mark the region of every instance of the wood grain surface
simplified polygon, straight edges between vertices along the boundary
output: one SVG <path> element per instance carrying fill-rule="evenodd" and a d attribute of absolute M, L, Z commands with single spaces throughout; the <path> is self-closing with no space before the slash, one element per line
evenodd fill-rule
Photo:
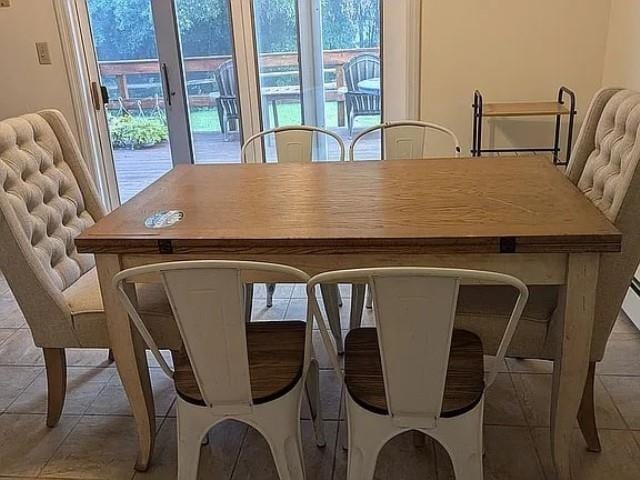
<path fill-rule="evenodd" d="M 536 116 L 545 115 L 566 115 L 570 114 L 570 110 L 565 105 L 558 102 L 550 101 L 552 102 L 515 102 L 493 103 L 487 103 L 483 105 L 483 116 L 494 117 Z"/>
<path fill-rule="evenodd" d="M 296 164 L 213 165 L 179 166 L 75 239 L 80 252 L 129 254 L 136 253 L 217 253 L 261 249 L 273 254 L 347 253 L 357 251 L 382 252 L 391 247 L 413 253 L 611 252 L 620 250 L 621 234 L 570 181 L 544 157 L 498 157 Z M 144 226 L 145 217 L 162 209 L 184 210 L 184 221 L 166 229 L 152 230 Z"/>
<path fill-rule="evenodd" d="M 483 349 L 481 341 L 475 334 L 462 330 L 453 330 L 452 340 L 441 414 L 444 417 L 456 416 L 473 408 L 480 399 L 484 389 Z M 345 383 L 355 401 L 365 408 L 381 414 L 387 414 L 387 402 L 377 333 L 375 328 L 360 328 L 349 331 L 345 343 Z M 416 362 L 421 362 L 417 357 Z"/>

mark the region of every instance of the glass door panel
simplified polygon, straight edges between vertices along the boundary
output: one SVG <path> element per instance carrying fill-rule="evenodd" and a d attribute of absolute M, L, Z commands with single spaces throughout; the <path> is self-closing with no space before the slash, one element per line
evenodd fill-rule
<path fill-rule="evenodd" d="M 243 135 L 241 126 L 240 109 L 229 5 L 229 0 L 176 0 L 176 10 L 185 81 L 185 85 L 195 163 L 240 163 L 240 153 Z"/>
<path fill-rule="evenodd" d="M 115 2 L 100 0 L 88 0 L 87 5 L 91 30 L 102 86 L 106 87 L 109 99 L 105 106 L 120 200 L 124 202 L 150 184 L 173 167 L 164 101 L 160 64 L 158 58 L 155 28 L 152 19 L 150 0 L 122 0 Z"/>
<path fill-rule="evenodd" d="M 381 17 L 380 0 L 361 0 L 357 2 L 350 0 L 322 0 L 321 16 L 325 99 L 325 123 L 324 127 L 341 135 L 348 150 L 354 136 L 364 129 L 380 123 L 382 118 L 382 80 L 381 41 Z M 368 135 L 361 140 L 355 152 L 355 159 L 381 159 L 381 146 L 380 133 L 376 132 Z"/>
<path fill-rule="evenodd" d="M 302 125 L 304 116 L 302 97 L 298 28 L 297 0 L 282 0 L 275 2 L 271 0 L 253 0 L 253 19 L 257 54 L 262 126 L 263 130 L 290 125 Z M 264 154 L 267 161 L 275 161 L 276 155 L 273 135 L 263 141 Z"/>

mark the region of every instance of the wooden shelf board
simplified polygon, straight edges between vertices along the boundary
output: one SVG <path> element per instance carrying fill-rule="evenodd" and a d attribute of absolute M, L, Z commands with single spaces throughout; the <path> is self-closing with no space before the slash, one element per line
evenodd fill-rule
<path fill-rule="evenodd" d="M 559 115 L 568 115 L 572 112 L 563 104 L 551 101 L 553 102 L 515 102 L 493 103 L 485 103 L 483 106 L 483 116 L 490 117 L 503 117 L 526 116 Z"/>

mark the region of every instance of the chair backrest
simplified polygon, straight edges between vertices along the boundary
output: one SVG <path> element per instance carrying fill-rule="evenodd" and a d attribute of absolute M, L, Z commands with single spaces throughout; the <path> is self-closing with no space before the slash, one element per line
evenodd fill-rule
<path fill-rule="evenodd" d="M 221 97 L 237 97 L 235 70 L 234 62 L 232 59 L 224 62 L 216 69 L 214 73 Z"/>
<path fill-rule="evenodd" d="M 0 265 L 32 330 L 36 343 L 63 341 L 71 335 L 70 313 L 61 293 L 95 265 L 92 255 L 78 253 L 73 239 L 105 214 L 97 190 L 68 125 L 60 112 L 50 110 L 5 120 L 0 123 Z M 69 322 L 55 321 L 59 316 L 68 317 Z"/>
<path fill-rule="evenodd" d="M 601 255 L 596 298 L 596 317 L 591 350 L 592 360 L 602 360 L 606 344 L 633 276 L 640 262 L 640 173 L 638 166 L 640 161 L 640 92 L 614 88 L 607 88 L 596 93 L 585 118 L 567 169 L 567 176 L 603 213 L 623 234 L 622 253 Z"/>
<path fill-rule="evenodd" d="M 461 282 L 492 283 L 512 286 L 520 292 L 496 355 L 494 364 L 486 379 L 486 387 L 494 381 L 529 295 L 527 288 L 520 280 L 510 276 L 496 273 L 464 270 L 463 269 L 415 268 L 386 268 L 351 270 L 321 274 L 314 277 L 309 281 L 307 289 L 314 315 L 318 320 L 323 339 L 334 359 L 334 367 L 340 373 L 340 366 L 335 359 L 335 349 L 327 328 L 327 323 L 319 307 L 315 294 L 315 285 L 322 283 L 367 283 L 372 290 L 376 323 L 388 409 L 390 414 L 399 424 L 432 426 L 440 416 L 449 359 L 451 340 L 457 305 L 458 290 Z"/>
<path fill-rule="evenodd" d="M 382 132 L 384 153 L 383 159 L 419 159 L 425 157 L 427 133 L 431 130 L 441 132 L 449 136 L 452 139 L 454 155 L 459 158 L 461 150 L 459 140 L 453 131 L 443 126 L 433 123 L 417 121 L 399 121 L 395 122 L 388 122 L 370 127 L 361 132 L 353 139 L 349 151 L 349 161 L 355 160 L 355 154 L 358 143 L 366 136 L 378 130 Z"/>
<path fill-rule="evenodd" d="M 358 85 L 361 81 L 373 78 L 380 78 L 381 74 L 381 63 L 379 57 L 372 54 L 365 53 L 355 57 L 345 64 L 343 67 L 345 81 L 348 91 L 358 92 Z"/>
<path fill-rule="evenodd" d="M 294 268 L 280 265 L 252 262 L 208 261 L 186 261 L 157 264 L 134 268 L 118 273 L 112 280 L 122 302 L 134 324 L 165 372 L 172 377 L 173 373 L 160 353 L 156 344 L 140 317 L 134 305 L 135 301 L 129 296 L 131 289 L 125 287 L 141 275 L 159 274 L 168 298 L 199 388 L 205 403 L 219 414 L 244 414 L 252 407 L 252 401 L 247 348 L 244 295 L 246 281 L 307 283 L 308 276 L 303 272 Z M 312 322 L 309 318 L 307 329 L 307 344 L 305 350 L 304 374 L 309 361 Z"/>
<path fill-rule="evenodd" d="M 252 142 L 272 134 L 275 136 L 277 157 L 278 163 L 298 163 L 311 162 L 313 158 L 313 150 L 314 134 L 323 135 L 330 137 L 338 144 L 339 154 L 339 161 L 345 161 L 345 148 L 344 143 L 340 136 L 333 132 L 318 127 L 302 125 L 292 125 L 272 129 L 257 133 L 249 138 L 242 147 L 241 156 L 243 163 L 247 162 L 246 153 Z"/>

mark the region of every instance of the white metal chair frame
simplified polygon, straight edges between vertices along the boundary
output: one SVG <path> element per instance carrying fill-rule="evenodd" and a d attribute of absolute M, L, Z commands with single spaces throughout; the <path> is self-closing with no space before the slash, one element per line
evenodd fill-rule
<path fill-rule="evenodd" d="M 455 157 L 459 157 L 461 152 L 460 143 L 455 133 L 448 128 L 434 123 L 418 121 L 392 121 L 373 126 L 362 131 L 354 137 L 349 149 L 349 161 L 355 161 L 355 150 L 360 140 L 371 133 L 380 130 L 384 139 L 384 147 L 387 159 L 396 159 L 405 158 L 392 154 L 393 150 L 391 139 L 387 139 L 387 132 L 394 129 L 399 129 L 409 127 L 418 128 L 422 128 L 422 138 L 419 147 L 421 154 L 412 158 L 423 158 L 426 140 L 426 131 L 431 130 L 439 131 L 449 136 L 454 144 Z M 416 142 L 420 139 L 412 138 L 411 140 Z"/>
<path fill-rule="evenodd" d="M 380 130 L 382 134 L 383 138 L 385 153 L 385 158 L 390 160 L 406 158 L 394 152 L 393 141 L 402 139 L 390 139 L 386 138 L 387 132 L 394 129 L 400 129 L 409 127 L 422 129 L 422 139 L 412 138 L 406 140 L 419 142 L 419 146 L 420 154 L 412 157 L 415 158 L 423 158 L 426 145 L 427 130 L 433 130 L 441 132 L 448 135 L 451 139 L 454 145 L 454 157 L 460 157 L 461 151 L 460 143 L 455 133 L 448 128 L 434 123 L 429 122 L 415 121 L 408 120 L 406 121 L 395 121 L 387 122 L 373 126 L 362 131 L 353 140 L 349 149 L 349 161 L 355 161 L 355 152 L 358 142 L 371 133 Z M 371 310 L 372 302 L 371 291 L 369 290 L 366 297 L 366 307 Z M 352 323 L 360 323 L 353 319 Z"/>
<path fill-rule="evenodd" d="M 276 142 L 277 158 L 279 163 L 307 162 L 312 162 L 313 133 L 324 134 L 334 139 L 338 143 L 340 154 L 340 161 L 345 161 L 345 147 L 342 138 L 334 132 L 319 127 L 304 125 L 291 125 L 271 129 L 260 132 L 250 137 L 243 145 L 241 151 L 242 162 L 247 163 L 246 153 L 250 145 L 255 141 L 263 138 L 271 134 L 275 136 Z M 263 156 L 263 162 L 267 161 Z M 294 145 L 296 148 L 289 148 Z"/>
<path fill-rule="evenodd" d="M 484 392 L 495 380 L 528 298 L 528 290 L 525 284 L 511 276 L 499 273 L 453 269 L 411 267 L 407 268 L 384 268 L 349 270 L 325 273 L 312 277 L 307 286 L 310 307 L 317 321 L 321 335 L 336 374 L 344 381 L 344 374 L 324 316 L 315 295 L 315 285 L 333 283 L 367 283 L 374 292 L 374 303 L 388 414 L 384 415 L 370 411 L 355 401 L 347 388 L 342 388 L 345 393 L 349 441 L 348 480 L 373 480 L 377 456 L 380 450 L 388 440 L 405 431 L 418 430 L 438 440 L 450 454 L 457 480 L 482 480 L 482 423 L 484 403 Z M 490 370 L 485 374 L 485 387 L 479 402 L 465 413 L 451 417 L 440 417 L 459 288 L 461 283 L 484 283 L 508 285 L 518 290 L 519 294 Z M 418 280 L 432 280 L 433 293 L 426 292 L 422 298 L 429 302 L 429 324 L 420 320 L 422 310 L 411 310 L 411 305 L 400 304 L 402 312 L 387 312 L 385 302 L 402 301 L 394 292 L 382 291 L 389 286 L 383 281 Z M 441 343 L 437 338 L 425 352 L 428 362 L 407 358 L 403 335 L 421 336 L 436 331 L 443 336 Z M 412 332 L 394 325 L 394 319 L 385 316 L 414 319 Z M 420 364 L 420 371 L 412 367 L 411 360 Z M 402 372 L 394 378 L 390 371 Z M 383 289 L 376 293 L 381 284 Z M 378 315 L 383 308 L 383 316 Z M 417 295 L 413 289 L 411 295 Z"/>
<path fill-rule="evenodd" d="M 339 161 L 345 161 L 345 146 L 341 137 L 333 132 L 319 127 L 303 125 L 291 125 L 270 129 L 253 135 L 242 145 L 241 156 L 243 163 L 247 163 L 246 153 L 251 143 L 272 134 L 275 135 L 276 141 L 277 159 L 278 163 L 312 162 L 312 156 L 313 146 L 313 134 L 317 133 L 331 137 L 337 142 L 340 154 Z M 268 308 L 272 307 L 276 284 L 267 284 L 266 303 Z M 337 301 L 338 305 L 343 305 L 338 288 L 331 294 L 337 298 L 326 299 L 330 301 Z M 340 338 L 341 332 L 339 324 L 333 331 Z M 267 159 L 263 157 L 263 161 L 265 164 Z"/>
<path fill-rule="evenodd" d="M 162 369 L 172 379 L 175 373 L 165 360 L 135 307 L 135 277 L 159 275 L 168 297 L 205 406 L 197 405 L 177 396 L 178 426 L 178 480 L 197 480 L 201 443 L 210 429 L 222 421 L 233 419 L 250 425 L 258 430 L 269 443 L 280 478 L 284 480 L 304 479 L 304 467 L 300 428 L 300 410 L 304 388 L 308 396 L 318 446 L 325 446 L 324 429 L 320 408 L 318 365 L 312 354 L 312 315 L 308 312 L 307 317 L 302 375 L 293 388 L 279 397 L 264 403 L 254 404 L 251 394 L 246 336 L 243 276 L 248 272 L 259 275 L 266 280 L 272 279 L 294 283 L 306 283 L 309 278 L 307 274 L 297 269 L 282 265 L 254 262 L 214 261 L 203 260 L 163 263 L 132 268 L 114 275 L 113 284 L 122 303 L 133 323 Z M 193 293 L 213 293 L 217 288 L 215 308 L 204 308 L 193 301 Z M 198 321 L 198 312 L 212 312 L 210 325 Z M 220 334 L 220 325 L 215 322 L 223 324 L 224 334 Z M 234 324 L 233 316 L 237 316 L 237 325 Z M 216 355 L 219 362 L 212 361 Z"/>

